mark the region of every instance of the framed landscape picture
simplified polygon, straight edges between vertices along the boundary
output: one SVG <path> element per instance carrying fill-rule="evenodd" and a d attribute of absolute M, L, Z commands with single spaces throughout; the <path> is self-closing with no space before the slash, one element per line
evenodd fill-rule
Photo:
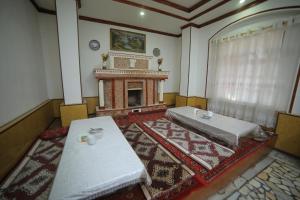
<path fill-rule="evenodd" d="M 132 52 L 141 53 L 145 53 L 146 51 L 146 35 L 144 34 L 137 33 L 126 31 L 114 29 L 110 29 L 110 44 L 111 50 L 122 51 Z"/>

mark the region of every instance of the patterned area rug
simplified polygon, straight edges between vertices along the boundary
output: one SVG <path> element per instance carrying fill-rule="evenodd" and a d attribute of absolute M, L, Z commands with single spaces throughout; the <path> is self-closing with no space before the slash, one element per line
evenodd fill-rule
<path fill-rule="evenodd" d="M 264 170 L 255 177 L 249 181 L 236 192 L 226 199 L 238 199 L 242 200 L 251 199 L 272 199 L 270 200 L 280 199 L 285 200 L 300 199 L 300 171 L 284 162 L 276 160 Z"/>
<path fill-rule="evenodd" d="M 235 152 L 230 149 L 218 144 L 213 142 L 202 136 L 197 134 L 171 122 L 164 118 L 162 118 L 154 121 L 148 121 L 144 122 L 144 124 L 178 148 L 188 155 L 200 164 L 201 164 L 205 167 L 210 170 L 219 165 L 222 160 L 231 156 Z"/>
<path fill-rule="evenodd" d="M 48 197 L 57 166 L 58 165 L 63 148 L 65 140 L 65 138 L 55 139 L 46 141 L 42 141 L 36 150 L 22 170 L 16 177 L 10 185 L 10 186 L 3 191 L 0 192 L 0 199 L 20 199 L 24 200 L 39 199 L 48 199 Z"/>
<path fill-rule="evenodd" d="M 132 146 L 135 151 L 145 165 L 152 180 L 152 184 L 150 186 L 144 185 L 134 185 L 120 190 L 107 196 L 98 199 L 113 200 L 134 200 L 157 199 L 175 199 L 187 193 L 192 189 L 200 186 L 194 177 L 194 173 L 186 166 L 174 157 L 165 149 L 149 136 L 138 128 L 134 123 L 130 127 L 121 127 L 126 138 Z M 40 199 L 48 199 L 51 187 L 60 158 L 66 137 L 41 142 L 33 155 L 10 185 L 4 190 L 0 191 L 0 199 L 6 200 L 15 199 L 25 200 Z"/>
<path fill-rule="evenodd" d="M 204 167 L 192 159 L 183 152 L 166 140 L 159 135 L 144 124 L 144 122 L 150 121 L 154 121 L 159 119 L 165 117 L 165 110 L 158 112 L 131 113 L 128 117 L 128 123 L 136 123 L 140 127 L 148 134 L 152 137 L 168 150 L 180 160 L 184 162 L 188 167 L 194 171 L 198 180 L 203 184 L 207 184 L 215 179 L 219 176 L 223 174 L 226 170 L 234 165 L 234 164 L 247 157 L 260 148 L 267 144 L 268 141 L 262 142 L 256 141 L 249 138 L 245 138 L 241 140 L 239 148 L 235 149 L 235 153 L 229 157 L 228 157 L 223 160 L 216 166 L 211 170 Z M 207 137 L 207 135 L 200 131 L 187 126 L 183 127 L 194 132 L 200 135 Z M 171 119 L 168 120 L 172 121 Z M 125 123 L 125 121 L 122 122 Z"/>
<path fill-rule="evenodd" d="M 152 179 L 152 183 L 150 186 L 142 185 L 142 188 L 146 195 L 147 199 L 161 198 L 166 199 L 171 199 L 177 196 L 183 191 L 190 189 L 198 185 L 197 181 L 193 177 L 194 173 L 186 166 L 173 156 L 157 142 L 152 138 L 144 132 L 135 124 L 131 124 L 129 127 L 124 130 L 124 135 L 146 167 L 148 172 Z"/>

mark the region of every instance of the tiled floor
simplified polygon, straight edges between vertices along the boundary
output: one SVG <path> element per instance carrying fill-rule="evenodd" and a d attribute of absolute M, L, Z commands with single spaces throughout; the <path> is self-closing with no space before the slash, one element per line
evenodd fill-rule
<path fill-rule="evenodd" d="M 230 200 L 241 199 L 241 200 L 248 199 L 280 199 L 284 200 L 293 199 L 300 199 L 300 160 L 291 156 L 285 154 L 275 150 L 273 150 L 267 157 L 258 163 L 253 167 L 249 169 L 243 174 L 231 183 L 214 195 L 209 198 L 211 200 L 217 200 L 226 199 Z"/>

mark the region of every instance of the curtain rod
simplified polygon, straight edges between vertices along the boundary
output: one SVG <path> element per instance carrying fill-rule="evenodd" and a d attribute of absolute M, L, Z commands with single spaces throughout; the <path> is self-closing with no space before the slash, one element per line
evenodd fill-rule
<path fill-rule="evenodd" d="M 227 41 L 235 39 L 249 36 L 253 34 L 260 33 L 258 32 L 266 31 L 275 30 L 275 29 L 280 27 L 281 28 L 286 28 L 290 25 L 296 24 L 295 23 L 295 18 L 293 18 L 289 24 L 289 20 L 284 20 L 280 22 L 282 23 L 274 23 L 270 25 L 261 27 L 256 29 L 251 29 L 247 31 L 239 33 L 237 33 L 231 36 L 222 37 L 214 39 L 211 42 Z M 281 25 L 278 25 L 279 24 Z"/>

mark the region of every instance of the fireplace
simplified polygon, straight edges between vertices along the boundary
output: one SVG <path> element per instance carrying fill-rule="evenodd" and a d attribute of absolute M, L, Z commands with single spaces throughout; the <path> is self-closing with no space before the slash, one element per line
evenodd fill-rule
<path fill-rule="evenodd" d="M 99 106 L 96 108 L 97 116 L 110 115 L 116 116 L 119 115 L 124 115 L 137 109 L 141 111 L 148 111 L 165 108 L 163 101 L 163 86 L 164 82 L 168 77 L 168 71 L 162 71 L 150 70 L 149 67 L 151 56 L 128 54 L 114 52 L 110 52 L 109 55 L 110 60 L 109 61 L 110 69 L 103 69 L 97 68 L 94 70 L 95 76 L 98 81 L 99 99 Z M 132 59 L 136 61 L 133 68 L 130 64 Z"/>
<path fill-rule="evenodd" d="M 141 106 L 142 104 L 142 89 L 128 89 L 128 107 L 134 107 Z"/>

